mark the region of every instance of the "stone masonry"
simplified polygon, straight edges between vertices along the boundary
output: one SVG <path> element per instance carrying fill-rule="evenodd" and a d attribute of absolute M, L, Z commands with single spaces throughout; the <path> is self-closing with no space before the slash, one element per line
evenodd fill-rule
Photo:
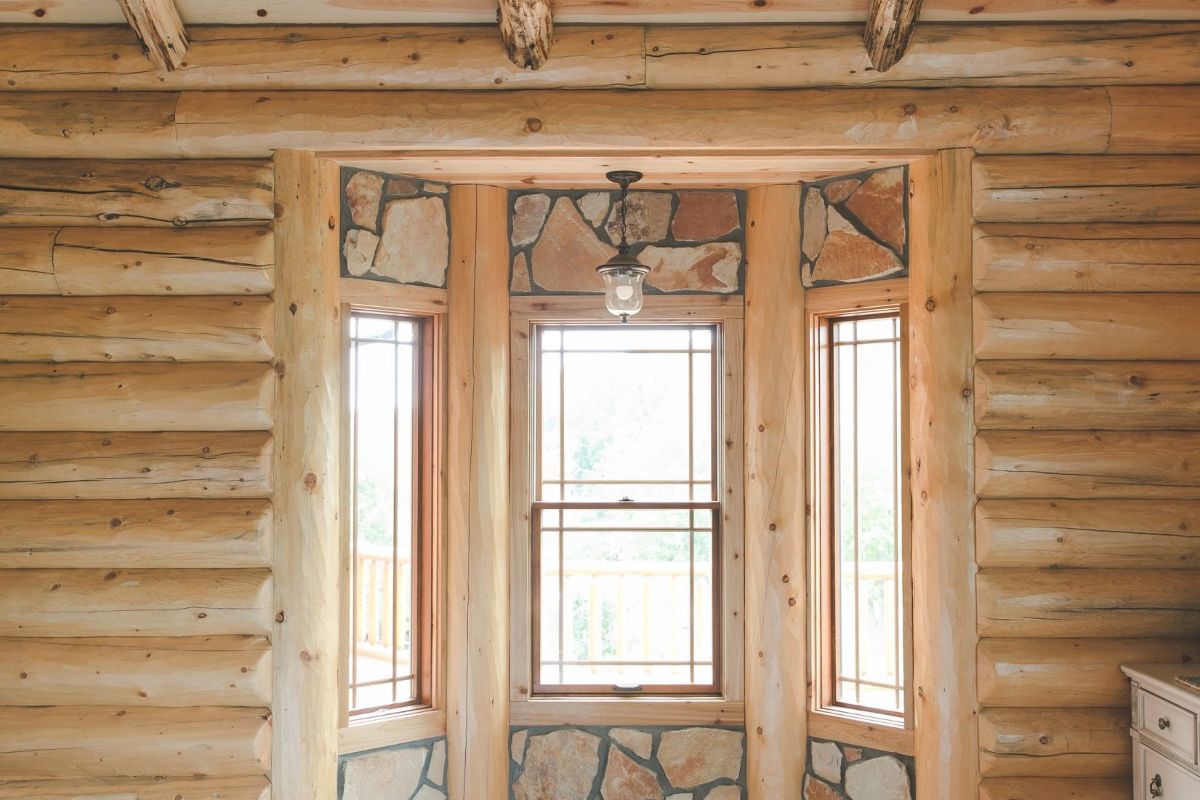
<path fill-rule="evenodd" d="M 801 268 L 804 286 L 811 287 L 907 276 L 907 167 L 897 166 L 803 184 L 801 203 L 802 253 Z"/>
<path fill-rule="evenodd" d="M 446 770 L 446 739 L 440 737 L 387 748 L 342 756 L 339 762 L 339 800 L 447 800 Z"/>

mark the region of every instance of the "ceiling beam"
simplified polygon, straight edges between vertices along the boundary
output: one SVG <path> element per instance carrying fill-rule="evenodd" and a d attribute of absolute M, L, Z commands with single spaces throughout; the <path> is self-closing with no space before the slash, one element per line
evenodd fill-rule
<path fill-rule="evenodd" d="M 915 29 L 923 0 L 871 0 L 864 35 L 864 42 L 872 65 L 880 72 L 886 72 L 903 57 Z"/>
<path fill-rule="evenodd" d="M 126 18 L 142 43 L 144 54 L 159 71 L 171 72 L 182 64 L 188 48 L 188 40 L 183 22 L 173 0 L 118 0 Z"/>
<path fill-rule="evenodd" d="M 506 48 L 509 59 L 518 67 L 536 70 L 547 61 L 553 38 L 553 21 L 550 0 L 499 0 L 498 18 L 500 34 Z"/>

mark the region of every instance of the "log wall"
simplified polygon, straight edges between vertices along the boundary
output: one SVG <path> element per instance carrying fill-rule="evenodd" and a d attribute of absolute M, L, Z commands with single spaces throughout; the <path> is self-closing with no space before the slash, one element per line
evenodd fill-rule
<path fill-rule="evenodd" d="M 488 29 L 219 28 L 195 30 L 187 67 L 163 77 L 150 73 L 127 29 L 0 27 L 0 441 L 0 662 L 5 678 L 0 694 L 0 797 L 262 798 L 269 792 L 272 605 L 275 361 L 273 148 L 359 149 L 416 146 L 531 148 L 801 147 L 863 155 L 974 148 L 975 485 L 981 798 L 1124 797 L 1129 766 L 1125 691 L 1115 666 L 1128 658 L 1200 656 L 1197 427 L 1200 363 L 1193 323 L 1200 308 L 1200 71 L 1197 23 L 1171 23 L 1195 11 L 1182 2 L 1154 4 L 1163 22 L 921 26 L 908 58 L 886 74 L 864 70 L 856 25 L 561 27 L 552 60 L 536 73 L 511 69 Z"/>
<path fill-rule="evenodd" d="M 980 766 L 984 800 L 1066 796 L 1123 799 L 1129 792 L 1128 687 L 1117 666 L 1128 661 L 1177 661 L 1200 656 L 1200 529 L 1196 525 L 1200 480 L 1194 466 L 1200 422 L 1200 356 L 1194 323 L 1200 304 L 1195 275 L 1200 257 L 1200 158 L 1147 154 L 1134 157 L 1042 156 L 978 157 L 973 174 L 976 391 L 976 528 Z"/>
<path fill-rule="evenodd" d="M 26 160 L 0 163 L 0 540 L 0 797 L 265 798 L 270 792 L 273 599 L 272 427 L 275 394 L 271 164 L 267 161 Z"/>

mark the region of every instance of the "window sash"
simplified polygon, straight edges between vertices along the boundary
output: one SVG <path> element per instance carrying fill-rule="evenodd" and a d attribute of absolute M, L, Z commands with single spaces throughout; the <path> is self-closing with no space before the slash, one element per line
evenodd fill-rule
<path fill-rule="evenodd" d="M 575 351 L 565 348 L 560 338 L 558 348 L 544 350 L 543 338 L 547 332 L 612 329 L 616 324 L 577 323 L 534 323 L 530 344 L 531 405 L 530 434 L 533 486 L 529 529 L 532 585 L 531 642 L 532 693 L 537 696 L 624 695 L 720 695 L 721 687 L 723 602 L 722 597 L 722 553 L 719 450 L 722 393 L 720 363 L 721 331 L 718 323 L 650 324 L 624 324 L 618 330 L 648 329 L 689 331 L 688 346 L 676 349 L 639 349 L 621 351 L 588 348 Z M 712 683 L 660 684 L 645 683 L 632 690 L 613 684 L 545 683 L 542 679 L 542 563 L 542 514 L 547 511 L 594 510 L 703 510 L 711 512 L 712 661 L 696 661 L 694 649 L 698 634 L 695 625 L 695 556 L 688 561 L 693 578 L 689 581 L 690 645 L 689 660 L 680 665 L 712 667 Z M 548 353 L 586 352 L 677 353 L 688 356 L 689 459 L 688 478 L 679 480 L 626 480 L 620 479 L 570 480 L 565 477 L 565 424 L 563 402 L 566 390 L 564 360 L 559 360 L 558 392 L 559 412 L 559 466 L 553 479 L 543 479 L 543 353 Z M 559 486 L 561 498 L 567 485 L 662 485 L 687 486 L 688 501 L 647 500 L 580 501 L 544 499 L 544 487 L 550 483 Z M 695 381 L 692 377 L 692 357 L 697 354 L 711 355 L 710 376 L 709 474 L 704 477 L 696 476 L 694 460 L 696 426 L 690 417 L 696 408 Z M 696 350 L 691 331 L 711 330 L 709 348 Z M 709 486 L 708 498 L 695 498 L 698 486 Z M 633 664 L 658 665 L 666 662 L 638 661 Z M 564 626 L 563 612 L 560 607 L 559 626 Z M 605 660 L 597 663 L 615 665 L 615 661 Z M 560 658 L 555 663 L 568 663 Z"/>
<path fill-rule="evenodd" d="M 906 463 L 907 453 L 907 404 L 905 386 L 904 308 L 893 306 L 854 312 L 820 314 L 813 318 L 813 423 L 810 429 L 814 442 L 812 468 L 817 510 L 814 549 L 817 602 L 814 612 L 816 661 L 818 676 L 817 709 L 836 709 L 899 720 L 908 720 L 911 702 L 911 592 Z M 857 448 L 857 442 L 839 442 L 837 351 L 841 348 L 856 352 L 859 345 L 894 344 L 895 365 L 892 405 L 892 441 L 895 462 L 893 516 L 891 587 L 896 637 L 894 658 L 895 684 L 863 675 L 857 665 L 862 649 L 857 630 L 859 619 L 857 607 L 843 618 L 840 606 L 841 550 L 839 517 L 842 499 L 837 488 L 841 475 L 841 457 L 847 445 Z M 896 319 L 896 337 L 854 336 L 852 340 L 838 342 L 834 332 L 839 322 Z M 855 701 L 838 691 L 848 680 L 857 685 L 894 691 L 897 709 Z M 854 639 L 855 662 L 848 668 L 840 664 L 842 637 Z M 858 527 L 855 519 L 854 590 L 856 605 L 861 591 L 857 578 L 859 565 L 875 563 L 858 558 Z M 850 623 L 855 635 L 838 627 L 841 620 Z M 856 465 L 853 480 L 856 495 L 860 484 Z M 856 439 L 860 421 L 855 418 L 851 431 Z M 852 391 L 858 392 L 856 372 Z"/>
<path fill-rule="evenodd" d="M 433 318 L 378 311 L 350 311 L 350 319 L 389 321 L 396 325 L 413 325 L 413 342 L 402 342 L 397 334 L 389 340 L 347 334 L 345 437 L 347 441 L 345 520 L 347 563 L 343 638 L 345 678 L 341 690 L 347 723 L 357 724 L 409 709 L 430 706 L 432 699 L 433 583 L 435 498 L 434 349 Z M 359 680 L 356 646 L 360 615 L 365 611 L 360 604 L 358 513 L 356 481 L 360 465 L 358 442 L 365 433 L 359 426 L 358 409 L 352 401 L 359 389 L 351 383 L 359 380 L 360 344 L 380 344 L 412 348 L 412 418 L 401 419 L 399 395 L 402 377 L 398 368 L 394 377 L 396 406 L 392 427 L 392 478 L 396 479 L 400 458 L 412 457 L 411 494 L 411 548 L 407 554 L 401 554 L 398 534 L 402 487 L 395 485 L 392 501 L 391 546 L 389 575 L 383 575 L 384 603 L 391 607 L 382 614 L 391 621 L 390 673 L 382 678 Z M 410 566 L 408 591 L 410 654 L 408 670 L 399 665 L 401 601 L 399 595 L 401 564 L 406 556 Z M 393 702 L 356 705 L 355 698 L 360 690 L 391 684 Z M 412 455 L 404 457 L 399 448 L 402 424 L 410 427 Z M 398 693 L 406 682 L 411 688 L 410 697 Z"/>

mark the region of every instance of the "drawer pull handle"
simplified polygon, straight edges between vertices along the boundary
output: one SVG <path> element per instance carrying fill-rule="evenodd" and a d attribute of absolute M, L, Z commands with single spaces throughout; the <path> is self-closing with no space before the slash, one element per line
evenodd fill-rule
<path fill-rule="evenodd" d="M 1165 717 L 1159 717 L 1157 723 L 1160 730 L 1164 731 L 1170 728 L 1170 720 Z"/>
<path fill-rule="evenodd" d="M 1150 782 L 1149 787 L 1149 793 L 1151 797 L 1163 797 L 1163 792 L 1161 775 L 1156 774 Z"/>

